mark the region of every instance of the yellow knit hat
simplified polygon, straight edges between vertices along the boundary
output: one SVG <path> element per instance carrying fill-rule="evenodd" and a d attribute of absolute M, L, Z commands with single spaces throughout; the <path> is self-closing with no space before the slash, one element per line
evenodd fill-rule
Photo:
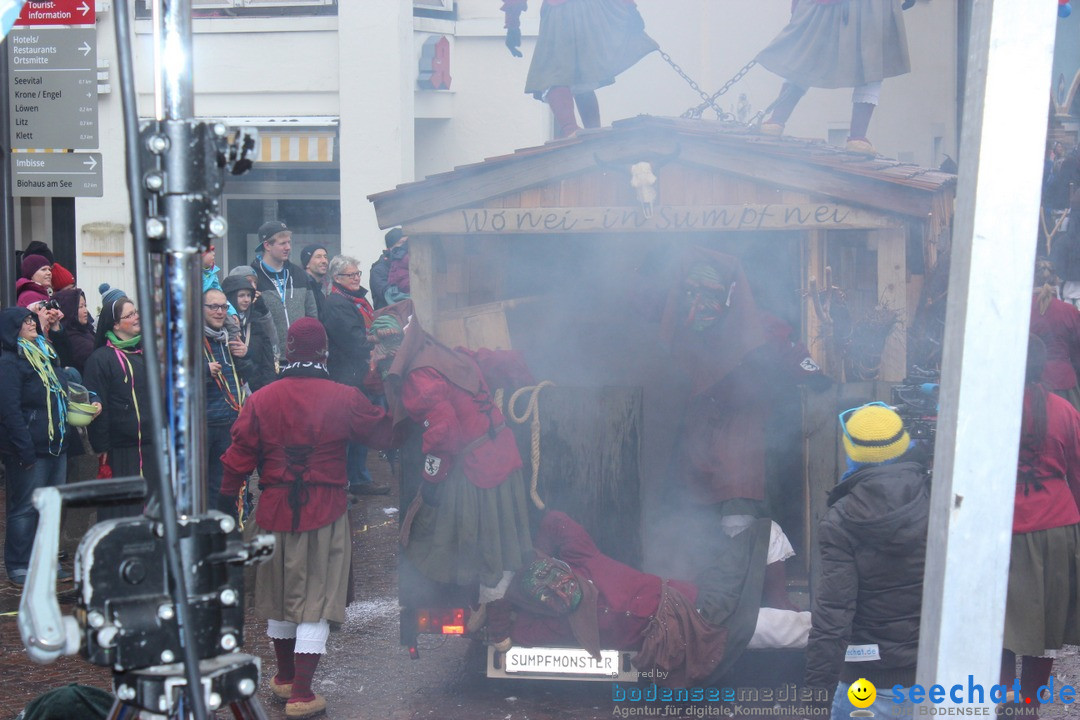
<path fill-rule="evenodd" d="M 899 457 L 906 452 L 910 444 L 910 436 L 903 426 L 903 422 L 899 415 L 892 409 L 879 404 L 869 404 L 859 408 L 846 418 L 841 420 L 844 432 L 843 443 L 847 454 L 851 460 L 857 463 L 882 463 Z"/>

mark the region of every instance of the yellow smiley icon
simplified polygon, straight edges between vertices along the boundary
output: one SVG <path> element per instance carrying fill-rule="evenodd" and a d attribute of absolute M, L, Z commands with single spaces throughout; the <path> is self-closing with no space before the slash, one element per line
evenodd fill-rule
<path fill-rule="evenodd" d="M 876 696 L 876 688 L 871 682 L 863 678 L 860 678 L 849 686 L 848 693 L 848 697 L 852 705 L 858 708 L 867 708 L 875 702 Z"/>

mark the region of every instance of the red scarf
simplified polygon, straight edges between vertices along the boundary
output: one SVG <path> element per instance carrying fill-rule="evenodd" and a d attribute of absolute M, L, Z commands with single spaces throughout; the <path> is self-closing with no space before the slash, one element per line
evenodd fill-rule
<path fill-rule="evenodd" d="M 374 317 L 374 309 L 366 298 L 366 293 L 362 294 L 355 294 L 344 289 L 335 282 L 331 288 L 331 293 L 336 293 L 352 301 L 357 310 L 364 319 L 365 328 L 369 328 Z"/>

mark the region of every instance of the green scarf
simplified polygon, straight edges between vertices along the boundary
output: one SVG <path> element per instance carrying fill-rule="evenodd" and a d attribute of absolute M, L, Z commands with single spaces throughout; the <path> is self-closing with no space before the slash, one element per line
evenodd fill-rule
<path fill-rule="evenodd" d="M 58 457 L 63 447 L 67 423 L 67 411 L 66 392 L 57 375 L 52 361 L 57 357 L 55 350 L 47 343 L 39 344 L 19 337 L 18 345 L 23 355 L 42 381 L 47 394 L 48 427 L 49 431 L 49 453 Z M 55 403 L 58 422 L 54 422 L 53 408 Z M 59 430 L 58 443 L 56 437 L 57 429 Z"/>
<path fill-rule="evenodd" d="M 141 343 L 141 334 L 135 336 L 128 340 L 120 340 L 112 330 L 106 331 L 106 336 L 114 347 L 123 350 L 127 350 L 135 348 Z"/>

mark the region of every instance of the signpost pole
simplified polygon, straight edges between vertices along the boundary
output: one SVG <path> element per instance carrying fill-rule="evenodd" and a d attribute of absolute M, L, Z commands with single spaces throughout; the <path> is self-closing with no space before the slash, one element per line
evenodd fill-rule
<path fill-rule="evenodd" d="M 0 304 L 4 307 L 13 307 L 16 301 L 15 284 L 17 273 L 15 269 L 15 249 L 14 204 L 12 189 L 12 165 L 9 118 L 10 109 L 8 101 L 9 93 L 9 70 L 6 51 L 0 48 L 0 198 L 3 202 L 2 225 L 0 229 Z"/>

